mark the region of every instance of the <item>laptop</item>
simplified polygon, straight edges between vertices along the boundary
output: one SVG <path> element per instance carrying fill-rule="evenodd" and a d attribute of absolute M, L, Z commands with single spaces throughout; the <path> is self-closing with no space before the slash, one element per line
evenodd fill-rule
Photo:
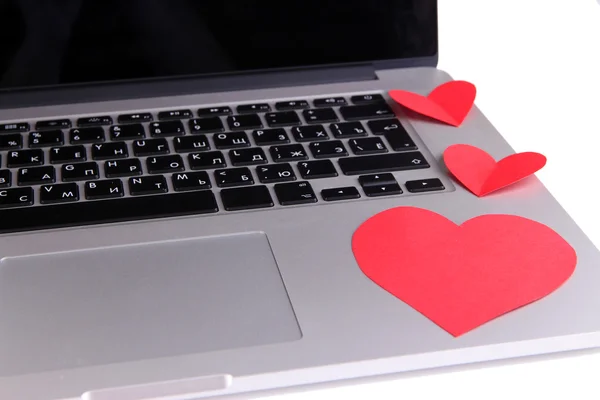
<path fill-rule="evenodd" d="M 536 178 L 498 195 L 477 198 L 450 177 L 442 160 L 442 152 L 453 143 L 472 144 L 500 159 L 514 152 L 476 106 L 459 129 L 409 114 L 389 99 L 388 90 L 399 89 L 425 94 L 453 77 L 436 68 L 438 51 L 436 0 L 246 2 L 242 1 L 50 1 L 0 0 L 0 192 L 0 398 L 10 400 L 186 400 L 225 396 L 256 396 L 271 390 L 596 347 L 600 342 L 599 252 Z M 497 319 L 456 338 L 372 282 L 361 271 L 352 253 L 351 237 L 361 223 L 380 212 L 399 206 L 419 207 L 439 213 L 458 223 L 479 215 L 504 213 L 524 216 L 552 227 L 575 248 L 579 260 L 573 277 L 549 297 Z"/>

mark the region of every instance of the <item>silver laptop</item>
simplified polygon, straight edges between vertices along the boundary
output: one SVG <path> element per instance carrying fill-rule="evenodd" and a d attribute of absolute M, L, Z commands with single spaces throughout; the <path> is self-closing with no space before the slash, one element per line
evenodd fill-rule
<path fill-rule="evenodd" d="M 390 101 L 387 91 L 400 88 L 424 94 L 453 78 L 437 68 L 437 20 L 435 0 L 245 2 L 56 0 L 52 1 L 0 0 L 0 319 L 0 400 L 187 400 L 221 396 L 252 396 L 273 389 L 588 348 L 600 344 L 599 252 L 536 178 L 494 197 L 477 198 L 449 177 L 440 156 L 454 142 L 479 146 L 498 159 L 514 152 L 476 107 L 459 129 L 408 115 Z M 547 224 L 561 234 L 578 252 L 575 275 L 553 295 L 455 338 L 368 279 L 359 269 L 351 249 L 351 236 L 361 223 L 377 213 L 398 206 L 414 206 L 435 211 L 459 223 L 477 215 L 493 213 L 516 214 Z"/>

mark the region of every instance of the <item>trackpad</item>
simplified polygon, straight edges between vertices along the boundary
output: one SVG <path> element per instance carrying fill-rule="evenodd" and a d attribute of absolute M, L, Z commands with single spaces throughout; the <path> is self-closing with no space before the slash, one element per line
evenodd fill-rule
<path fill-rule="evenodd" d="M 12 375 L 181 355 L 240 347 L 261 345 L 300 339 L 301 334 L 265 233 L 248 233 L 235 235 L 31 256 L 4 258 L 0 263 L 0 376 Z"/>

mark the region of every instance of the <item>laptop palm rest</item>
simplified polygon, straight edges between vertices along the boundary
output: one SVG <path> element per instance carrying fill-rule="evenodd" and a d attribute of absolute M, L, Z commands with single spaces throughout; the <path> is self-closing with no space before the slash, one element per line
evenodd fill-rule
<path fill-rule="evenodd" d="M 3 258 L 0 265 L 0 376 L 6 376 L 188 354 L 297 340 L 302 336 L 267 238 L 263 232 L 243 234 L 29 256 Z"/>

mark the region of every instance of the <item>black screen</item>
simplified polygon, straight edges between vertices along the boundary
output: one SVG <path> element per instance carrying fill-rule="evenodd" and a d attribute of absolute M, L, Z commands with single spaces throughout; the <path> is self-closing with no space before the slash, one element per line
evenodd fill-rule
<path fill-rule="evenodd" d="M 434 56 L 437 51 L 437 27 L 436 0 L 292 0 L 270 1 L 228 0 L 0 0 L 0 89 L 6 89 L 80 83 L 167 77 L 335 64 Z"/>

